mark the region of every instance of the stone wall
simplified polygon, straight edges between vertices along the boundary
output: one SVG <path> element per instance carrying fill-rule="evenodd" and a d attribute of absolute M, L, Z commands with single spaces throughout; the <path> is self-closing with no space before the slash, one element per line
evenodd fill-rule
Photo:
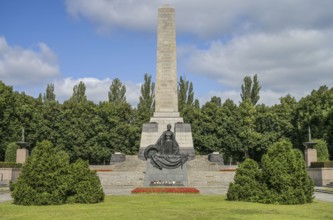
<path fill-rule="evenodd" d="M 21 171 L 21 168 L 0 168 L 0 183 L 4 184 L 8 184 L 10 180 L 11 181 L 16 181 Z"/>
<path fill-rule="evenodd" d="M 331 183 L 333 183 L 333 168 L 308 168 L 307 170 L 309 176 L 315 184 L 317 186 L 325 186 Z"/>

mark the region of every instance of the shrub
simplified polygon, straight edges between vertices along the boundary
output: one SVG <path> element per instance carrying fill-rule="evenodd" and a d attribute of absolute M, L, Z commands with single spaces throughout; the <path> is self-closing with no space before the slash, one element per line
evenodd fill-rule
<path fill-rule="evenodd" d="M 327 161 L 323 162 L 311 162 L 311 168 L 320 168 L 333 167 L 333 161 Z"/>
<path fill-rule="evenodd" d="M 7 146 L 5 154 L 5 162 L 16 162 L 16 152 L 18 148 L 19 150 L 19 146 L 14 142 L 10 143 Z"/>
<path fill-rule="evenodd" d="M 75 202 L 83 202 L 88 203 L 102 201 L 101 196 L 102 195 L 104 199 L 104 194 L 101 190 L 101 186 L 97 176 L 89 171 L 87 163 L 80 161 L 71 165 L 69 163 L 69 156 L 64 152 L 52 146 L 51 142 L 47 141 L 42 142 L 37 144 L 31 155 L 23 166 L 22 171 L 16 183 L 12 184 L 13 191 L 12 196 L 15 204 L 26 205 L 50 205 L 63 204 L 70 201 Z"/>
<path fill-rule="evenodd" d="M 237 200 L 257 202 L 281 204 L 301 204 L 313 201 L 314 186 L 313 182 L 308 177 L 302 153 L 298 150 L 293 150 L 290 142 L 286 141 L 280 141 L 270 146 L 267 153 L 262 157 L 261 164 L 261 171 L 255 161 L 247 160 L 242 163 L 236 172 L 235 179 L 235 183 L 230 184 L 227 196 L 229 200 Z"/>
<path fill-rule="evenodd" d="M 261 177 L 261 173 L 258 164 L 254 160 L 250 159 L 246 159 L 243 163 L 242 162 L 237 170 L 236 169 L 236 174 L 234 179 L 234 183 L 230 183 L 229 188 L 227 193 L 227 197 L 229 200 L 250 201 L 260 201 L 263 196 L 263 191 L 264 187 L 260 181 Z"/>
<path fill-rule="evenodd" d="M 311 202 L 314 190 L 314 184 L 308 177 L 302 153 L 298 150 L 293 150 L 291 142 L 285 141 L 281 141 L 272 145 L 268 150 L 267 154 L 263 156 L 262 161 L 263 180 L 268 187 L 271 193 L 270 199 L 272 203 L 287 204 L 302 204 L 307 202 Z"/>
<path fill-rule="evenodd" d="M 69 158 L 66 153 L 57 149 L 52 146 L 51 142 L 45 141 L 37 144 L 32 153 L 24 165 L 21 173 L 17 181 L 14 185 L 14 190 L 12 194 L 15 204 L 26 205 L 41 205 L 62 204 L 66 199 L 66 194 L 68 190 L 67 180 L 69 163 Z"/>
<path fill-rule="evenodd" d="M 326 161 L 330 160 L 329 159 L 329 154 L 327 145 L 326 141 L 325 141 L 321 139 L 316 139 L 312 141 L 317 143 L 317 146 L 316 144 L 315 148 L 317 151 L 317 161 L 321 162 Z"/>
<path fill-rule="evenodd" d="M 104 195 L 103 190 L 101 186 L 100 180 L 95 171 L 91 171 L 89 168 L 88 161 L 79 160 L 72 164 L 71 163 L 70 176 L 70 189 L 68 194 L 69 196 L 67 200 L 68 203 L 95 203 L 100 202 L 104 200 Z"/>
<path fill-rule="evenodd" d="M 13 162 L 0 162 L 0 168 L 21 168 L 22 166 L 22 164 Z"/>

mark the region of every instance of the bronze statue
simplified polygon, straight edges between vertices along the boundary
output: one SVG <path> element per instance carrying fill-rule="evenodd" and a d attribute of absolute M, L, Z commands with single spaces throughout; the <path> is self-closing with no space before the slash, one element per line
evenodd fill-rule
<path fill-rule="evenodd" d="M 150 159 L 152 165 L 157 168 L 162 169 L 162 168 L 173 169 L 177 168 L 181 166 L 182 167 L 188 159 L 188 155 L 182 154 L 179 151 L 179 146 L 175 138 L 175 134 L 171 131 L 171 126 L 169 123 L 167 126 L 167 130 L 163 132 L 159 139 L 157 141 L 155 145 L 151 145 L 146 148 L 144 154 L 146 159 Z"/>
<path fill-rule="evenodd" d="M 155 145 L 156 146 L 158 147 L 160 154 L 165 155 L 175 155 L 179 153 L 179 146 L 175 138 L 175 136 L 173 132 L 171 130 L 171 126 L 169 123 L 167 126 L 167 131 L 164 131 L 160 137 L 157 141 Z"/>

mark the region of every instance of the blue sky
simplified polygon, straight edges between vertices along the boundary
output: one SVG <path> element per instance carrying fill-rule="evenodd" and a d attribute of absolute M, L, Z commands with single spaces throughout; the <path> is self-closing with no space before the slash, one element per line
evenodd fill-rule
<path fill-rule="evenodd" d="M 68 99 L 72 93 L 73 86 L 82 80 L 86 83 L 88 98 L 95 101 L 106 100 L 108 89 L 113 79 L 117 77 L 127 86 L 127 99 L 134 107 L 138 101 L 140 87 L 145 73 L 150 73 L 155 79 L 157 9 L 163 3 L 168 3 L 176 9 L 177 31 L 178 76 L 182 75 L 194 83 L 195 95 L 202 103 L 208 100 L 214 95 L 220 96 L 223 100 L 230 98 L 238 103 L 241 83 L 244 76 L 258 74 L 262 89 L 260 102 L 271 105 L 279 102 L 279 97 L 290 94 L 298 98 L 305 96 L 322 85 L 333 86 L 333 12 L 333 1 L 323 0 L 319 3 L 311 0 L 285 0 L 277 1 L 255 0 L 251 1 L 245 0 L 231 1 L 209 0 L 204 1 L 190 0 L 151 1 L 147 0 L 72 0 L 56 1 L 34 0 L 1 0 L 0 5 L 0 80 L 20 91 L 24 91 L 35 97 L 40 93 L 44 93 L 47 83 L 54 83 L 57 99 L 61 101 Z"/>

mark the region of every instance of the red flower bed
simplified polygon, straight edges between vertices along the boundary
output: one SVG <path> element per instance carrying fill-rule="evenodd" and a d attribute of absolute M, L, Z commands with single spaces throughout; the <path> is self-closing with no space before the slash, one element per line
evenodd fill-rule
<path fill-rule="evenodd" d="M 136 188 L 130 192 L 134 194 L 143 193 L 179 193 L 184 194 L 199 193 L 199 190 L 195 188 L 184 188 L 186 187 L 168 188 L 152 187 L 149 187 L 145 188 Z"/>

